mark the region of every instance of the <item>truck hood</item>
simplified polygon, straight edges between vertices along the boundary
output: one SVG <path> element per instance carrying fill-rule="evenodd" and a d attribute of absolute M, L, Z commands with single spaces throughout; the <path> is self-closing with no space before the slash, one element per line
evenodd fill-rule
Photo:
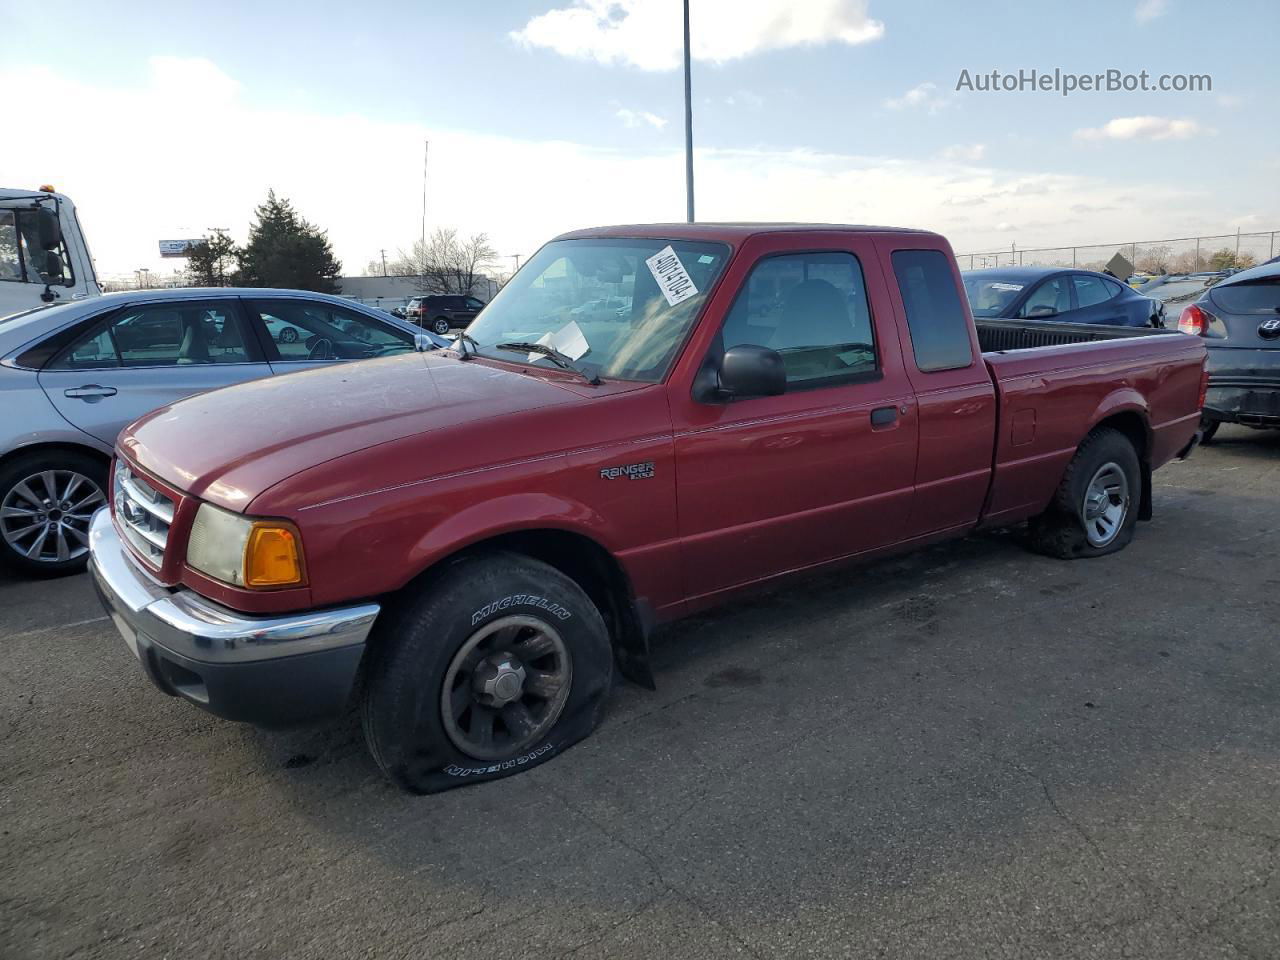
<path fill-rule="evenodd" d="M 300 471 L 384 443 L 545 407 L 584 402 L 583 394 L 569 383 L 476 360 L 464 362 L 450 356 L 415 353 L 276 376 L 205 393 L 159 409 L 136 421 L 121 434 L 119 447 L 142 468 L 178 489 L 239 512 L 259 493 Z"/>

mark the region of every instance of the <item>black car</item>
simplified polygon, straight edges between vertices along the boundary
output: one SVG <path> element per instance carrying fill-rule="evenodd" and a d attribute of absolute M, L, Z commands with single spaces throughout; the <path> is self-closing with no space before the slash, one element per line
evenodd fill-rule
<path fill-rule="evenodd" d="M 473 296 L 455 295 L 428 295 L 412 299 L 406 309 L 406 319 L 439 335 L 447 334 L 451 328 L 466 328 L 484 307 L 484 303 Z"/>
<path fill-rule="evenodd" d="M 1050 267 L 1009 267 L 966 271 L 961 274 L 974 318 L 1031 319 L 1077 323 L 1145 327 L 1162 327 L 1164 313 L 1160 303 L 1139 293 L 1113 277 L 1098 272 Z"/>
<path fill-rule="evenodd" d="M 1208 288 L 1197 301 L 1183 308 L 1177 327 L 1182 331 L 1206 339 L 1209 379 L 1202 423 L 1202 441 L 1210 439 L 1224 421 L 1259 428 L 1280 428 L 1280 262 L 1240 271 Z"/>

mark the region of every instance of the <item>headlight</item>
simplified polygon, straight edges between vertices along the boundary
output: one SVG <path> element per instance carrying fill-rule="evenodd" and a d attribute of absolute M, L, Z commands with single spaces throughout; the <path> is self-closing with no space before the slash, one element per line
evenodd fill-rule
<path fill-rule="evenodd" d="M 188 539 L 186 562 L 192 568 L 218 580 L 237 586 L 262 589 L 304 585 L 306 581 L 300 536 L 295 526 L 284 520 L 248 518 L 205 503 L 200 505 Z"/>

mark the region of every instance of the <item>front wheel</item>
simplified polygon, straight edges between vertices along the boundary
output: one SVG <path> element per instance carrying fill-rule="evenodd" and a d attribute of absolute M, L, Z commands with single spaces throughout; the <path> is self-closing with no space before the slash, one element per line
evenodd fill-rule
<path fill-rule="evenodd" d="M 439 317 L 432 321 L 431 327 L 432 331 L 438 335 L 447 335 L 450 331 L 450 323 L 448 319 L 444 317 Z"/>
<path fill-rule="evenodd" d="M 106 502 L 107 471 L 104 463 L 86 454 L 73 451 L 52 451 L 17 457 L 0 470 L 0 563 L 15 572 L 38 576 L 56 576 L 83 571 L 88 559 L 88 530 L 91 515 Z"/>
<path fill-rule="evenodd" d="M 372 756 L 389 779 L 410 792 L 429 793 L 514 774 L 545 762 L 590 733 L 599 722 L 612 683 L 613 657 L 607 629 L 596 607 L 576 583 L 551 566 L 518 554 L 494 553 L 465 559 L 450 566 L 425 590 L 381 620 L 371 645 L 362 705 L 363 727 Z"/>
<path fill-rule="evenodd" d="M 286 327 L 281 332 L 279 337 L 280 342 L 292 344 L 298 341 L 299 335 L 297 329 L 290 327 Z"/>
<path fill-rule="evenodd" d="M 1092 432 L 1081 445 L 1066 471 L 1049 509 L 1030 522 L 1031 546 L 1039 552 L 1062 559 L 1102 556 L 1122 549 L 1131 541 L 1141 505 L 1142 488 L 1140 463 L 1132 443 L 1125 435 L 1114 429 L 1101 428 Z"/>

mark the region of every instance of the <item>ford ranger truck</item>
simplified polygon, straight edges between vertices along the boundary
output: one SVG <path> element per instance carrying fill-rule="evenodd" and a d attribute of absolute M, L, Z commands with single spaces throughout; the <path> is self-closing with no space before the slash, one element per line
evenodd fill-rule
<path fill-rule="evenodd" d="M 600 228 L 565 234 L 542 247 L 449 350 L 396 356 L 247 383 L 186 399 L 141 418 L 118 439 L 110 503 L 91 524 L 92 579 L 128 646 L 157 688 L 224 718 L 275 727 L 336 716 L 357 698 L 371 755 L 393 783 L 423 793 L 514 774 L 557 756 L 599 724 L 615 671 L 651 686 L 647 639 L 654 627 L 795 574 L 994 527 L 1026 523 L 1031 546 L 1058 558 L 1090 558 L 1121 550 L 1151 511 L 1151 472 L 1193 446 L 1204 393 L 1205 342 L 1173 331 L 972 319 L 949 243 L 934 232 L 849 226 L 681 224 Z M 619 305 L 608 312 L 580 309 L 602 299 Z"/>

